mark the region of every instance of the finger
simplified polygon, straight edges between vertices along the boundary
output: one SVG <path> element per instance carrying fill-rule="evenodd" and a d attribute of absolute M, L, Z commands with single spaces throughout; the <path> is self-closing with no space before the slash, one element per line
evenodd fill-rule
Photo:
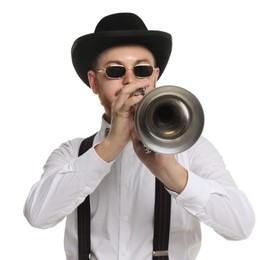
<path fill-rule="evenodd" d="M 141 89 L 149 87 L 150 83 L 151 82 L 147 79 L 142 79 L 126 85 L 121 89 L 122 94 L 128 96 L 132 96 L 136 94 L 140 94 L 141 93 Z"/>
<path fill-rule="evenodd" d="M 143 96 L 141 93 L 138 95 L 134 95 L 128 91 L 122 91 L 122 94 L 120 94 L 114 103 L 114 107 L 113 107 L 115 111 L 128 112 L 137 104 L 142 100 Z"/>
<path fill-rule="evenodd" d="M 128 111 L 133 108 L 134 108 L 135 105 L 139 103 L 140 103 L 143 98 L 143 95 L 140 94 L 140 95 L 133 96 L 129 98 L 126 100 L 124 108 Z"/>

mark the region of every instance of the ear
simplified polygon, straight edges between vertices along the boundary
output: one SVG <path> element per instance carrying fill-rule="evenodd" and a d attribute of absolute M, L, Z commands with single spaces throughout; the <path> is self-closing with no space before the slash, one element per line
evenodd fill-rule
<path fill-rule="evenodd" d="M 159 76 L 160 70 L 157 66 L 154 70 L 155 72 L 155 76 L 154 74 L 155 78 L 156 83 L 157 81 Z"/>
<path fill-rule="evenodd" d="M 90 70 L 89 70 L 87 74 L 89 85 L 94 94 L 98 94 L 99 93 L 97 84 L 96 75 L 94 71 Z"/>

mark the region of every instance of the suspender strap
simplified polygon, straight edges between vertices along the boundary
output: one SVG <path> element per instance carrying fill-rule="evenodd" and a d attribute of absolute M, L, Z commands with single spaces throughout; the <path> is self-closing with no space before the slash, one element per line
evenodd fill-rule
<path fill-rule="evenodd" d="M 156 178 L 155 189 L 155 198 L 154 221 L 154 227 L 153 250 L 153 260 L 169 260 L 168 253 L 169 236 L 170 226 L 171 200 L 171 196 L 167 191 L 162 183 Z M 79 256 L 79 260 L 89 260 L 91 256 L 90 239 L 90 203 L 89 196 L 87 196 L 83 203 L 79 205 L 77 209 L 78 221 L 78 240 Z M 96 134 L 87 138 L 82 141 L 79 151 L 79 156 L 80 156 L 92 147 L 94 138 Z"/>
<path fill-rule="evenodd" d="M 168 251 L 169 238 L 170 224 L 171 202 L 171 197 L 165 188 L 163 183 L 161 183 L 156 177 L 155 195 L 155 199 L 154 220 L 154 228 L 153 251 L 153 260 L 169 260 Z"/>
<path fill-rule="evenodd" d="M 78 244 L 79 256 L 79 260 L 89 260 L 90 258 L 91 251 L 90 246 L 90 203 L 89 196 L 87 196 L 82 204 L 79 205 L 77 210 L 78 222 Z M 83 140 L 80 147 L 79 152 L 79 156 L 80 156 L 92 147 L 95 135 L 93 135 Z"/>
<path fill-rule="evenodd" d="M 82 204 L 79 205 L 78 210 L 78 244 L 79 256 L 79 260 L 89 260 L 90 258 L 90 203 L 89 196 L 87 196 Z"/>

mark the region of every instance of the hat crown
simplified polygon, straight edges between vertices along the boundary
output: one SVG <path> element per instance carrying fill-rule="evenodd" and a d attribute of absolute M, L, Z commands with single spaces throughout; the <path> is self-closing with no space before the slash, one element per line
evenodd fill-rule
<path fill-rule="evenodd" d="M 136 30 L 140 30 L 144 31 L 148 29 L 140 17 L 132 13 L 116 13 L 118 14 L 113 14 L 105 17 L 100 20 L 95 29 L 95 33 L 99 32 L 114 31 L 121 31 Z"/>
<path fill-rule="evenodd" d="M 109 48 L 120 45 L 135 44 L 144 46 L 150 50 L 155 58 L 156 62 L 156 66 L 160 68 L 159 79 L 162 74 L 170 57 L 172 45 L 172 39 L 170 34 L 165 32 L 160 31 L 148 30 L 146 26 L 140 17 L 132 13 L 125 12 L 123 13 L 117 13 L 106 16 L 99 21 L 94 32 L 80 37 L 75 40 L 72 46 L 71 53 L 73 65 L 77 73 L 84 83 L 89 87 L 87 73 L 91 68 L 91 63 L 95 61 L 101 52 Z"/>

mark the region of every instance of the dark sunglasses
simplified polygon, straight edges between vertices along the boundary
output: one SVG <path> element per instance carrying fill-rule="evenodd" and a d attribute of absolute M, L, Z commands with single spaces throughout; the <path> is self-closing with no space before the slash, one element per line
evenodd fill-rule
<path fill-rule="evenodd" d="M 110 79 L 119 79 L 123 77 L 126 73 L 127 70 L 132 70 L 136 77 L 139 78 L 143 78 L 148 77 L 152 75 L 154 69 L 151 65 L 145 64 L 139 64 L 131 68 L 126 68 L 122 65 L 111 65 L 107 67 L 104 69 L 98 69 L 97 72 L 101 72 L 101 71 L 105 72 L 105 75 Z"/>

